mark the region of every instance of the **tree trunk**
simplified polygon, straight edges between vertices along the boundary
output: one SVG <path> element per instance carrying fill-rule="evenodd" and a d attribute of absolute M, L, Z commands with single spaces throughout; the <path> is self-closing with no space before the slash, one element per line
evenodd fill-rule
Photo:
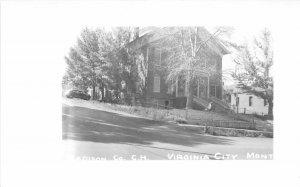
<path fill-rule="evenodd" d="M 268 109 L 268 115 L 273 116 L 273 100 L 268 101 L 269 104 Z"/>
<path fill-rule="evenodd" d="M 95 100 L 96 99 L 96 95 L 95 86 L 92 86 L 92 100 Z"/>
<path fill-rule="evenodd" d="M 190 78 L 189 77 L 186 83 L 187 83 L 187 97 L 186 108 L 188 109 L 192 109 L 193 99 L 192 83 Z"/>
<path fill-rule="evenodd" d="M 120 93 L 119 90 L 116 90 L 115 93 L 115 99 L 117 99 L 118 101 Z"/>
<path fill-rule="evenodd" d="M 104 86 L 102 84 L 101 91 L 101 100 L 104 101 Z"/>

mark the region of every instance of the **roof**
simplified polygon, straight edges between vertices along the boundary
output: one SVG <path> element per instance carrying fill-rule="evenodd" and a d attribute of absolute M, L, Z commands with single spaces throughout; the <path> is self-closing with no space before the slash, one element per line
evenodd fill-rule
<path fill-rule="evenodd" d="M 149 27 L 141 29 L 139 37 L 132 41 L 128 44 L 127 45 L 128 47 L 133 49 L 136 50 L 146 45 L 154 42 L 165 37 L 164 29 L 156 27 Z"/>
<path fill-rule="evenodd" d="M 224 90 L 229 91 L 231 91 L 233 93 L 246 93 L 246 91 L 240 88 L 236 85 L 227 85 L 223 86 Z M 256 90 L 254 91 L 262 92 L 266 91 L 265 89 L 257 87 L 256 87 L 252 89 Z"/>
<path fill-rule="evenodd" d="M 133 49 L 136 50 L 148 44 L 154 43 L 155 42 L 161 39 L 166 37 L 171 34 L 178 32 L 178 29 L 174 28 L 175 29 L 171 29 L 171 27 L 162 27 L 164 28 L 156 27 L 148 27 L 148 31 L 147 28 L 145 28 L 141 29 L 141 34 L 139 38 L 137 38 L 131 42 L 127 45 L 128 47 Z M 199 27 L 199 36 L 202 41 L 205 41 L 209 48 L 215 52 L 221 55 L 229 54 L 230 53 L 228 49 L 226 48 L 224 43 L 219 39 L 212 37 L 212 34 L 203 27 Z"/>

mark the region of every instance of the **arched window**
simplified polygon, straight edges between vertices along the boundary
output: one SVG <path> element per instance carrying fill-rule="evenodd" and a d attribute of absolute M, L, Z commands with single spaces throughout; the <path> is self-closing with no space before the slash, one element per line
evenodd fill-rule
<path fill-rule="evenodd" d="M 253 102 L 253 97 L 251 95 L 249 98 L 249 106 L 252 106 Z"/>

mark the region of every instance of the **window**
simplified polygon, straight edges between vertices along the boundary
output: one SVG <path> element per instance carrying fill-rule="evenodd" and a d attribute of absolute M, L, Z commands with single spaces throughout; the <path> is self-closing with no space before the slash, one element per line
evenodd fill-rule
<path fill-rule="evenodd" d="M 162 49 L 160 47 L 159 52 L 159 63 L 161 66 L 162 62 Z"/>
<path fill-rule="evenodd" d="M 172 79 L 169 83 L 168 81 L 168 89 L 167 93 L 170 94 L 172 94 L 174 91 L 174 82 Z"/>
<path fill-rule="evenodd" d="M 216 97 L 216 86 L 215 85 L 211 85 L 210 88 L 210 96 L 212 96 Z"/>
<path fill-rule="evenodd" d="M 160 48 L 154 48 L 154 57 L 155 63 L 156 61 L 158 65 L 161 65 L 162 51 L 162 49 Z"/>
<path fill-rule="evenodd" d="M 264 99 L 264 105 L 265 107 L 268 103 L 266 99 Z"/>
<path fill-rule="evenodd" d="M 136 93 L 141 93 L 140 87 L 140 83 L 138 82 L 137 81 L 135 85 L 136 89 Z"/>
<path fill-rule="evenodd" d="M 222 87 L 220 85 L 215 87 L 216 91 L 216 97 L 220 99 L 222 99 Z"/>
<path fill-rule="evenodd" d="M 227 96 L 227 102 L 230 103 L 231 103 L 231 95 L 229 93 Z"/>
<path fill-rule="evenodd" d="M 160 76 L 154 76 L 154 84 L 153 89 L 154 87 L 154 92 L 160 92 Z"/>
<path fill-rule="evenodd" d="M 249 106 L 252 106 L 253 102 L 253 97 L 251 95 L 249 98 Z"/>

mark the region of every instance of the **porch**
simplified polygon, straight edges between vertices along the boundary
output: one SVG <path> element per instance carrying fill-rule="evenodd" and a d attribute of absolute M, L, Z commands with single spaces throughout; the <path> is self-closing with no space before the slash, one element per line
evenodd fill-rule
<path fill-rule="evenodd" d="M 212 79 L 208 77 L 200 77 L 192 82 L 193 94 L 194 97 L 201 98 L 207 98 L 214 97 L 220 99 L 222 99 L 222 88 L 221 83 L 214 80 L 210 80 Z M 187 85 L 185 80 L 180 78 L 178 78 L 173 82 L 171 82 L 168 89 L 168 93 L 171 93 L 175 98 L 180 97 L 187 97 L 188 91 Z"/>

